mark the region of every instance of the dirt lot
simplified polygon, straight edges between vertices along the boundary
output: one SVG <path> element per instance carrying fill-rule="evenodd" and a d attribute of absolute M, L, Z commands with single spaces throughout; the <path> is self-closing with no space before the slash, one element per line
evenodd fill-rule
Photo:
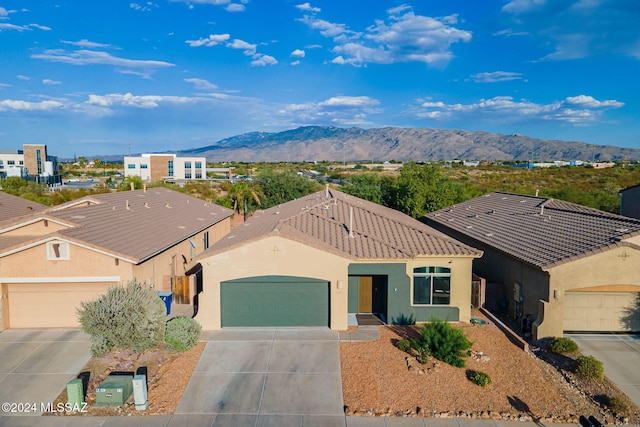
<path fill-rule="evenodd" d="M 437 417 L 467 417 L 511 420 L 577 423 L 579 415 L 592 415 L 608 423 L 640 423 L 640 411 L 633 406 L 631 413 L 615 416 L 601 407 L 597 402 L 602 396 L 622 395 L 608 380 L 582 384 L 565 370 L 560 370 L 537 357 L 521 350 L 509 341 L 503 333 L 492 324 L 484 325 L 459 324 L 473 343 L 474 357 L 467 358 L 465 368 L 456 368 L 431 358 L 426 365 L 421 365 L 406 353 L 397 349 L 394 344 L 401 338 L 414 338 L 418 336 L 416 327 L 380 327 L 381 339 L 375 342 L 355 343 L 341 343 L 341 354 L 344 400 L 348 415 L 416 416 Z M 471 370 L 484 372 L 490 375 L 492 383 L 483 388 L 472 383 L 467 377 Z M 553 361 L 559 368 L 564 362 L 569 366 L 567 356 Z"/>

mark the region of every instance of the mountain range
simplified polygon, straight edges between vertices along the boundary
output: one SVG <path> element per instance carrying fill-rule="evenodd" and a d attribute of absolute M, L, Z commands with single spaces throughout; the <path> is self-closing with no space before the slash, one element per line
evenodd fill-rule
<path fill-rule="evenodd" d="M 506 135 L 479 131 L 451 130 L 424 128 L 406 128 L 392 127 L 365 129 L 355 127 L 347 128 L 320 126 L 307 126 L 275 133 L 253 132 L 224 139 L 205 147 L 183 150 L 177 154 L 184 156 L 205 156 L 209 162 L 234 161 L 254 162 L 303 161 L 361 161 L 412 160 L 420 161 L 461 159 L 466 160 L 524 160 L 545 161 L 562 160 L 607 161 L 640 159 L 640 149 L 624 148 L 607 145 L 599 145 L 567 141 L 538 139 L 519 134 Z"/>

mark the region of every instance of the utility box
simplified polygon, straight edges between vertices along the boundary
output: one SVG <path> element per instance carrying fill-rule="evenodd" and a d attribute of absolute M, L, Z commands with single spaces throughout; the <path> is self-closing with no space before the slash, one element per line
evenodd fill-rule
<path fill-rule="evenodd" d="M 124 375 L 116 375 L 118 376 L 109 375 L 96 389 L 96 406 L 121 406 L 125 403 L 132 393 L 133 386 L 132 381 L 134 376 Z"/>
<path fill-rule="evenodd" d="M 135 406 L 135 410 L 146 410 L 148 407 L 147 384 L 145 375 L 136 375 L 133 379 L 133 390 Z"/>
<path fill-rule="evenodd" d="M 81 407 L 81 405 L 84 401 L 84 396 L 83 383 L 81 379 L 75 378 L 77 379 L 70 380 L 67 384 L 67 402 L 75 407 Z"/>

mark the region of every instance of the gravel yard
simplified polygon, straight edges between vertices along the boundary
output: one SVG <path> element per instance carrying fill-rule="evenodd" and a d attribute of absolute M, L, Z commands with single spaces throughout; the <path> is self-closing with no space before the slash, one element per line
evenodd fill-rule
<path fill-rule="evenodd" d="M 476 356 L 467 358 L 465 368 L 456 368 L 431 358 L 426 365 L 421 365 L 406 353 L 396 348 L 395 344 L 400 338 L 417 338 L 417 327 L 405 326 L 380 326 L 380 340 L 374 342 L 352 343 L 340 343 L 344 401 L 348 415 L 379 416 L 472 417 L 492 419 L 527 420 L 539 420 L 543 422 L 577 423 L 579 415 L 593 415 L 609 424 L 629 422 L 633 424 L 640 423 L 639 412 L 627 414 L 627 420 L 605 413 L 600 406 L 550 364 L 531 354 L 526 353 L 511 343 L 495 325 L 461 324 L 456 325 L 463 329 L 472 342 Z M 466 377 L 471 370 L 486 372 L 493 381 L 485 387 L 476 386 Z M 606 379 L 604 388 L 611 387 L 618 390 Z"/>

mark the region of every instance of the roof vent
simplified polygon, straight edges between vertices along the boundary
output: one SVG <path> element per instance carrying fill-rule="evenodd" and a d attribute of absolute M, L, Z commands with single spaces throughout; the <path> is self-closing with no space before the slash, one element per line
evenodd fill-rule
<path fill-rule="evenodd" d="M 485 236 L 488 237 L 492 237 L 493 235 L 493 233 L 489 232 L 490 233 L 486 233 Z"/>
<path fill-rule="evenodd" d="M 170 208 L 172 208 L 170 204 L 168 203 L 166 203 L 165 207 L 168 208 L 172 209 Z"/>
<path fill-rule="evenodd" d="M 354 237 L 353 232 L 353 207 L 350 207 L 349 210 L 349 237 L 352 238 Z"/>
<path fill-rule="evenodd" d="M 615 230 L 616 232 L 625 233 L 629 231 L 629 229 L 627 228 L 620 228 Z"/>
<path fill-rule="evenodd" d="M 144 204 L 145 209 L 146 208 L 150 208 L 149 204 L 146 202 Z"/>
<path fill-rule="evenodd" d="M 125 206 L 127 210 L 131 210 L 130 209 L 129 201 L 127 199 L 125 202 Z"/>
<path fill-rule="evenodd" d="M 328 198 L 329 196 L 329 184 L 327 184 L 329 183 L 325 184 L 325 197 Z"/>

